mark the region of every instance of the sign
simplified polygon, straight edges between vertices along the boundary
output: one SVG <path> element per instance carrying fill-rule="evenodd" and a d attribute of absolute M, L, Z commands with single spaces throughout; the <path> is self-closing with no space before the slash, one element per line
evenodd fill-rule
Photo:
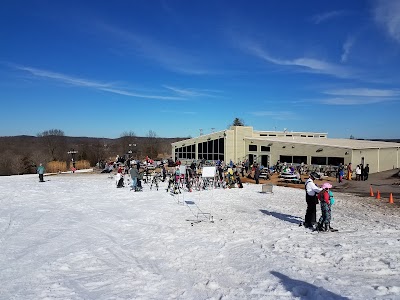
<path fill-rule="evenodd" d="M 209 177 L 214 178 L 216 173 L 216 168 L 214 167 L 203 167 L 202 172 L 202 177 L 204 178 Z"/>

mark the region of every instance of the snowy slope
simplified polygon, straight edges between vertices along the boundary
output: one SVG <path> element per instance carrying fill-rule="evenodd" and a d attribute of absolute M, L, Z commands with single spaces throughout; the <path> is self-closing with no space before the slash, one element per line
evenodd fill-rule
<path fill-rule="evenodd" d="M 157 192 L 144 183 L 144 192 L 133 192 L 126 188 L 116 189 L 114 180 L 108 178 L 108 174 L 64 174 L 45 177 L 46 183 L 39 183 L 36 175 L 0 177 L 0 299 L 400 299 L 400 221 L 398 209 L 371 205 L 364 199 L 345 194 L 335 194 L 332 226 L 342 231 L 337 233 L 313 233 L 299 226 L 306 208 L 303 190 L 274 186 L 274 194 L 262 194 L 260 185 L 245 184 L 243 189 L 209 190 L 182 194 L 174 197 L 165 192 L 165 182 Z M 214 222 L 208 221 L 211 214 Z"/>

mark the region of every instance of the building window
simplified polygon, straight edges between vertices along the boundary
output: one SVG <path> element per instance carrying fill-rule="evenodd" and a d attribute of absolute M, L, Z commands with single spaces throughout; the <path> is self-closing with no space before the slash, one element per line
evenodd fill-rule
<path fill-rule="evenodd" d="M 293 163 L 293 157 L 291 156 L 280 155 L 280 162 L 282 163 L 286 162 L 287 163 Z"/>
<path fill-rule="evenodd" d="M 216 160 L 221 159 L 219 160 L 224 160 L 224 138 L 218 138 L 218 139 L 206 141 L 206 142 L 199 143 L 198 151 L 198 155 L 197 159 Z"/>
<path fill-rule="evenodd" d="M 261 152 L 270 152 L 270 147 L 266 146 L 261 146 Z"/>
<path fill-rule="evenodd" d="M 342 157 L 328 157 L 328 165 L 337 166 L 341 163 L 344 165 L 344 158 Z"/>
<path fill-rule="evenodd" d="M 257 145 L 249 145 L 249 151 L 257 151 Z"/>
<path fill-rule="evenodd" d="M 327 161 L 327 157 L 311 157 L 311 164 L 318 165 L 326 165 Z"/>
<path fill-rule="evenodd" d="M 175 149 L 175 154 L 176 158 L 181 159 L 193 159 L 195 156 L 195 145 L 188 145 L 190 146 L 186 146 L 180 147 Z"/>
<path fill-rule="evenodd" d="M 307 156 L 293 156 L 293 163 L 300 164 L 302 163 L 307 164 Z"/>

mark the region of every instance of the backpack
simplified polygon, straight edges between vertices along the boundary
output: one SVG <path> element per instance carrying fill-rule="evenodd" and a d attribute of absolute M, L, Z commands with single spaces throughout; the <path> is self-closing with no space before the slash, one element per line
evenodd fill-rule
<path fill-rule="evenodd" d="M 329 192 L 330 205 L 333 205 L 335 202 L 335 200 L 332 192 L 329 190 L 328 194 Z"/>

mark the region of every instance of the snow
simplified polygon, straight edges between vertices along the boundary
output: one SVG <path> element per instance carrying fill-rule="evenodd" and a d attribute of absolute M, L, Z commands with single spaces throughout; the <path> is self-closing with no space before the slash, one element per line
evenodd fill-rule
<path fill-rule="evenodd" d="M 144 184 L 144 192 L 132 192 L 128 187 L 117 189 L 109 174 L 76 173 L 45 176 L 46 183 L 39 183 L 37 175 L 0 177 L 0 283 L 0 299 L 400 299 L 400 220 L 397 208 L 387 205 L 375 205 L 373 201 L 348 194 L 335 194 L 336 202 L 332 210 L 333 220 L 331 225 L 341 231 L 334 233 L 317 233 L 298 226 L 306 210 L 304 190 L 274 186 L 272 195 L 261 193 L 261 185 L 245 184 L 243 189 L 220 189 L 189 192 L 174 196 L 165 191 L 166 183 L 161 183 L 159 191 Z"/>

